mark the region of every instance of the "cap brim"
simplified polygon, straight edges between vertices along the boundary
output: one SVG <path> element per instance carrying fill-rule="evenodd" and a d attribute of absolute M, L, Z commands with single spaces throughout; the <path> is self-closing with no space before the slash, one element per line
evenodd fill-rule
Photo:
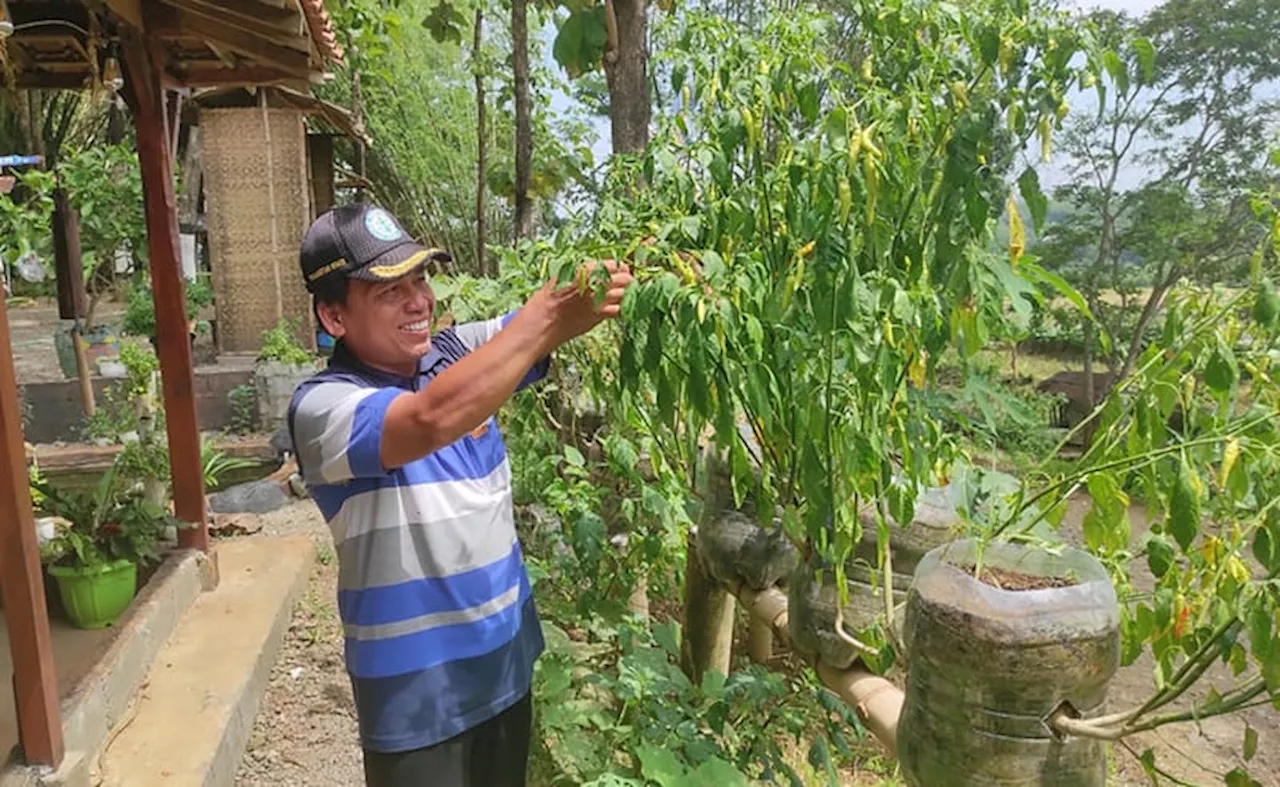
<path fill-rule="evenodd" d="M 430 260 L 435 259 L 452 260 L 451 256 L 441 249 L 429 248 L 414 245 L 395 249 L 381 258 L 350 273 L 350 278 L 376 282 L 395 280 L 411 274 L 422 268 Z"/>

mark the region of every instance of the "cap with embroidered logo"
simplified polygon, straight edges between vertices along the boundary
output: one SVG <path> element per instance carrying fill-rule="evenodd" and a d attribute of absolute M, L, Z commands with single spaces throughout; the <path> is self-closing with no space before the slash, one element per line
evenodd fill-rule
<path fill-rule="evenodd" d="M 301 242 L 300 263 L 302 276 L 308 291 L 313 293 L 324 284 L 334 280 L 351 278 L 372 281 L 384 281 L 396 279 L 418 270 L 430 260 L 451 261 L 451 256 L 444 250 L 425 246 L 415 241 L 389 212 L 380 207 L 363 203 L 356 203 L 333 208 L 318 217 L 307 230 Z"/>

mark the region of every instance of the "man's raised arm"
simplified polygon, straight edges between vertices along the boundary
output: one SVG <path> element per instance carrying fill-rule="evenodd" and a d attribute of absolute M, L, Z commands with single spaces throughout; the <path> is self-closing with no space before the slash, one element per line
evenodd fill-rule
<path fill-rule="evenodd" d="M 384 469 L 391 470 L 429 454 L 456 441 L 491 417 L 522 383 L 530 368 L 560 345 L 588 331 L 603 320 L 617 317 L 631 275 L 625 267 L 605 263 L 612 273 L 611 286 L 600 306 L 595 305 L 591 291 L 579 292 L 574 284 L 557 290 L 549 284 L 535 294 L 505 328 L 487 342 L 450 367 L 417 392 L 401 394 L 388 405 L 382 426 L 379 454 Z"/>

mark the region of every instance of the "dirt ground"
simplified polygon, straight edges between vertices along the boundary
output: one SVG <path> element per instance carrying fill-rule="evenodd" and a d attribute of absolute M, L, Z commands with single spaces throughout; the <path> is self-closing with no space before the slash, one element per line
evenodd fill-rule
<path fill-rule="evenodd" d="M 351 787 L 364 783 L 351 688 L 343 664 L 342 635 L 336 608 L 337 566 L 328 529 L 313 502 L 301 501 L 263 518 L 263 535 L 312 534 L 317 545 L 317 559 L 307 590 L 297 604 L 236 779 L 236 787 Z"/>
<path fill-rule="evenodd" d="M 319 558 L 306 593 L 297 606 L 237 778 L 237 787 L 273 787 L 279 785 L 334 787 L 362 784 L 362 772 L 350 686 L 343 667 L 341 634 L 335 604 L 337 568 L 328 531 L 313 504 L 305 500 L 264 518 L 263 534 L 311 533 L 317 540 Z M 1158 765 L 1187 784 L 1219 786 L 1232 768 L 1246 766 L 1263 787 L 1280 787 L 1280 712 L 1266 705 L 1233 716 L 1171 726 L 1129 739 L 1129 746 L 1138 754 L 1148 747 L 1156 749 Z M 1153 691 L 1152 662 L 1146 657 L 1119 672 L 1112 685 L 1111 707 L 1118 710 L 1142 703 Z M 1134 755 L 1119 746 L 1115 747 L 1109 783 L 1115 787 L 1137 787 L 1150 785 Z M 1247 764 L 1240 758 L 1246 723 L 1259 733 L 1257 755 Z M 1204 678 L 1223 691 L 1233 683 L 1229 669 L 1215 666 Z M 1076 533 L 1087 503 L 1075 500 L 1066 521 L 1067 534 Z M 1152 581 L 1144 565 L 1134 568 L 1138 587 L 1149 587 Z M 1135 539 L 1145 528 L 1142 510 L 1134 509 L 1133 520 Z M 864 776 L 857 783 L 875 784 Z"/>

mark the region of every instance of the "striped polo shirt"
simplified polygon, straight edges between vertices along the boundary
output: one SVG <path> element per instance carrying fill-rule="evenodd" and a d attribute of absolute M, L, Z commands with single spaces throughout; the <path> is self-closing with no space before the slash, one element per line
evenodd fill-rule
<path fill-rule="evenodd" d="M 515 314 L 462 325 L 437 333 L 415 376 L 409 379 L 365 366 L 339 341 L 328 366 L 296 389 L 289 410 L 289 425 L 301 474 L 331 530 L 339 563 L 338 606 L 345 633 L 345 659 L 353 683 L 363 747 L 376 751 L 403 751 L 436 744 L 489 719 L 522 698 L 530 690 L 533 666 L 544 645 L 514 523 L 510 466 L 495 416 L 468 436 L 389 473 L 380 464 L 381 425 L 391 400 L 407 391 L 415 391 L 496 334 Z M 545 376 L 550 359 L 544 359 L 522 380 L 521 389 Z"/>

